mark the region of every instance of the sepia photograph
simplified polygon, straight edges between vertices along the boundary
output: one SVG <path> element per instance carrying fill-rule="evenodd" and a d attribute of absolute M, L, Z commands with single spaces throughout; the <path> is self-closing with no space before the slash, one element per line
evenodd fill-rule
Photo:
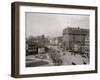
<path fill-rule="evenodd" d="M 74 5 L 54 4 L 39 3 L 19 2 L 15 2 L 13 3 L 12 4 L 12 41 L 11 40 L 12 44 L 11 64 L 12 64 L 11 72 L 12 77 L 18 77 L 16 78 L 23 77 L 35 77 L 46 76 L 67 75 L 82 74 L 93 73 L 97 73 L 97 59 L 98 61 L 97 54 L 97 7 L 95 6 L 88 6 Z"/>
<path fill-rule="evenodd" d="M 25 63 L 26 67 L 31 67 L 48 66 L 63 66 L 74 65 L 72 66 L 79 65 L 86 65 L 90 64 L 90 28 L 90 15 L 82 14 L 71 14 L 49 13 L 30 12 L 29 12 L 26 12 L 25 15 L 25 36 L 26 54 L 26 59 L 25 57 L 26 62 Z"/>

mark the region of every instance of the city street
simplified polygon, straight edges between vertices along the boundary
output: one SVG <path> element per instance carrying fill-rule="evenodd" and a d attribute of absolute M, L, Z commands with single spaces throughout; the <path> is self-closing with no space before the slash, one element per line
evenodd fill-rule
<path fill-rule="evenodd" d="M 87 63 L 88 65 L 89 61 L 88 63 L 88 58 L 85 58 L 80 55 L 81 54 L 72 55 L 71 52 L 66 51 L 62 51 L 60 48 L 59 50 L 57 46 L 49 46 L 52 47 L 54 49 L 61 51 L 60 52 L 61 58 L 63 62 L 62 66 L 63 65 L 72 65 L 72 63 L 75 63 L 77 65 L 83 64 L 83 62 Z M 65 55 L 64 56 L 64 54 L 65 54 Z"/>
<path fill-rule="evenodd" d="M 59 51 L 59 54 L 62 61 L 62 64 L 60 65 L 80 65 L 84 63 L 88 64 L 89 62 L 88 63 L 88 58 L 85 58 L 78 54 L 74 55 L 75 54 L 71 54 L 71 52 L 66 51 L 62 51 L 60 48 L 59 50 L 57 46 L 50 45 L 47 47 L 50 47 L 54 49 Z M 45 53 L 44 55 L 48 58 L 38 58 L 33 55 L 30 55 L 26 57 L 26 66 L 29 67 L 42 66 L 54 66 L 55 64 L 52 59 L 52 57 L 51 59 L 49 54 L 51 53 Z M 39 54 L 38 55 L 39 57 Z M 41 57 L 41 56 L 40 55 L 40 57 Z"/>

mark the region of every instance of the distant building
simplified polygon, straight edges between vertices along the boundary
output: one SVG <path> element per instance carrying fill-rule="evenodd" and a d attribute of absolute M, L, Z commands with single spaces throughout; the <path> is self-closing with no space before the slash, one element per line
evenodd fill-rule
<path fill-rule="evenodd" d="M 37 36 L 36 38 L 39 44 L 44 45 L 45 45 L 45 46 L 49 44 L 49 42 L 48 38 L 47 38 L 43 35 L 39 35 L 41 36 Z"/>
<path fill-rule="evenodd" d="M 57 37 L 58 41 L 58 43 L 62 43 L 62 36 L 58 36 L 60 37 Z"/>
<path fill-rule="evenodd" d="M 62 37 L 63 47 L 67 50 L 73 50 L 75 48 L 77 50 L 75 47 L 76 45 L 78 49 L 79 48 L 80 48 L 81 51 L 82 47 L 86 44 L 86 37 L 90 38 L 88 37 L 90 36 L 86 36 L 89 35 L 89 29 L 82 29 L 78 27 L 79 28 L 75 28 L 69 27 L 67 29 L 66 27 L 63 31 L 63 39 Z M 80 47 L 78 47 L 79 45 Z"/>
<path fill-rule="evenodd" d="M 57 38 L 53 38 L 49 40 L 50 44 L 55 45 L 59 44 L 58 43 L 58 39 Z"/>

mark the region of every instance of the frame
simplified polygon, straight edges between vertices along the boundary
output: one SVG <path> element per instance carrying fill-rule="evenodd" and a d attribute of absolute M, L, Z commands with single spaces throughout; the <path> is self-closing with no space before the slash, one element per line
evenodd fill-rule
<path fill-rule="evenodd" d="M 11 76 L 16 78 L 29 77 L 51 76 L 79 74 L 93 73 L 97 73 L 97 7 L 95 6 L 87 6 L 73 5 L 53 4 L 38 3 L 20 2 L 13 2 L 11 5 L 12 14 L 11 21 L 12 26 L 11 29 L 12 29 L 11 36 L 12 36 L 11 41 L 12 45 L 11 64 Z"/>

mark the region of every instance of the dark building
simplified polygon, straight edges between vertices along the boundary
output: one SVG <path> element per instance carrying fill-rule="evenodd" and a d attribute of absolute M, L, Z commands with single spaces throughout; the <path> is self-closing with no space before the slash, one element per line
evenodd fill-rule
<path fill-rule="evenodd" d="M 34 55 L 39 53 L 43 53 L 47 51 L 47 44 L 50 42 L 43 36 L 40 36 L 36 37 L 30 37 L 27 39 L 26 40 L 26 55 Z"/>
<path fill-rule="evenodd" d="M 75 28 L 69 27 L 67 29 L 66 27 L 63 31 L 63 47 L 67 50 L 76 50 L 74 49 L 78 50 L 77 49 L 81 51 L 82 51 L 82 50 L 84 47 L 86 43 L 85 44 L 86 40 L 87 34 L 89 39 L 89 29 L 82 29 L 78 27 L 79 28 Z"/>
<path fill-rule="evenodd" d="M 37 44 L 32 42 L 33 43 L 30 43 L 26 44 L 26 55 L 32 55 L 35 54 L 33 55 L 38 54 L 38 48 Z"/>

